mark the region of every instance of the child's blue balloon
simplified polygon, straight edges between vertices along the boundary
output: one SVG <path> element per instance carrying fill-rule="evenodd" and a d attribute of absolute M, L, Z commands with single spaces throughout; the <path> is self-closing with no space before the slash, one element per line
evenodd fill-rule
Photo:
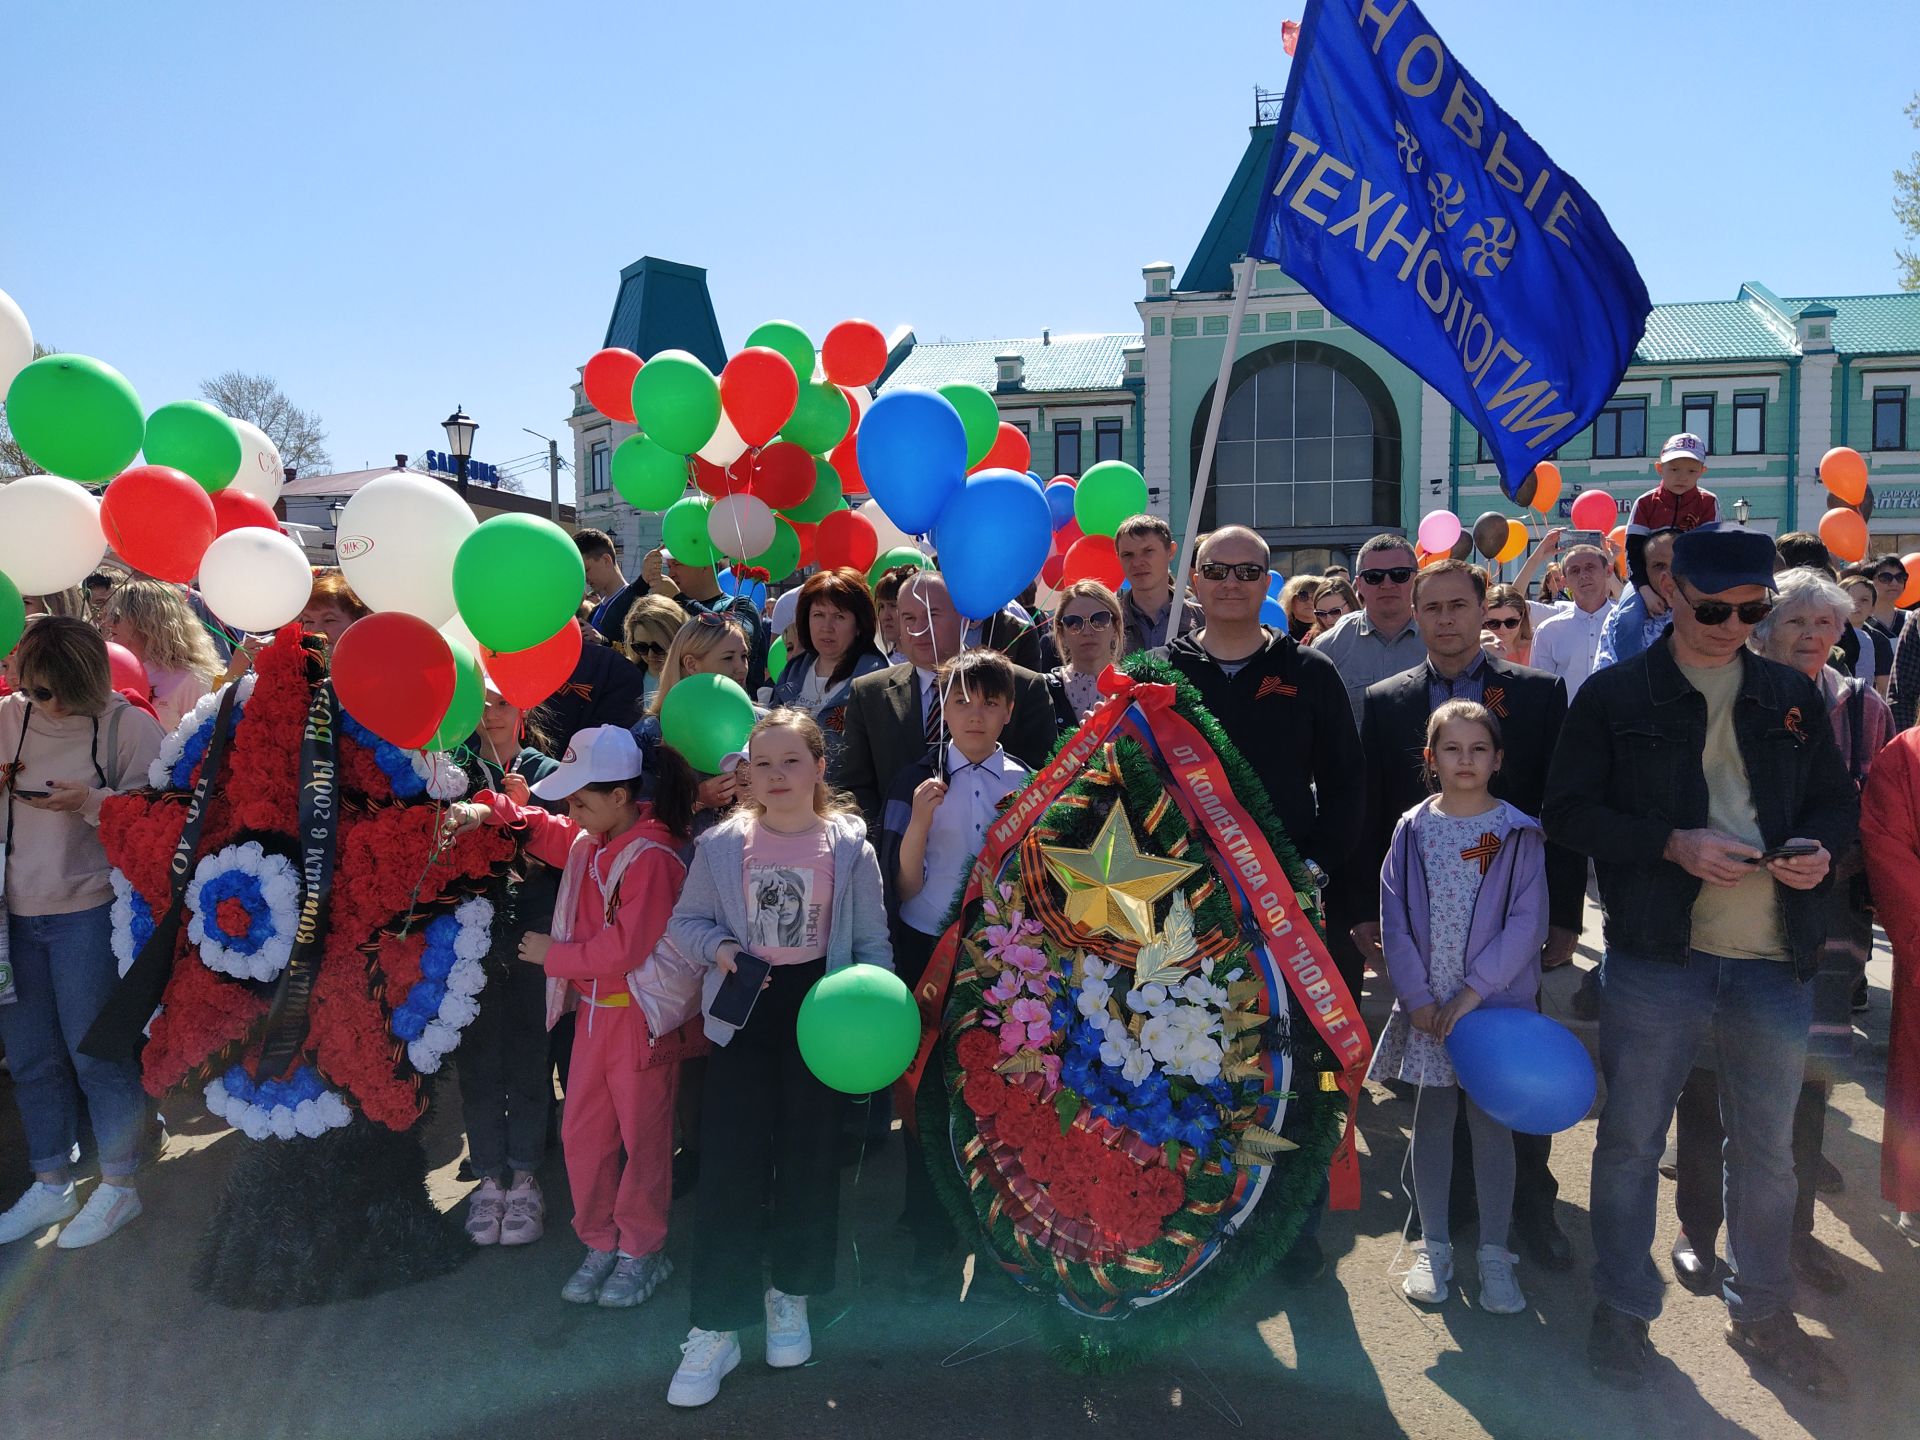
<path fill-rule="evenodd" d="M 1050 510 L 1053 530 L 1058 530 L 1074 518 L 1074 487 L 1064 482 L 1056 481 L 1044 484 L 1044 494 Z"/>
<path fill-rule="evenodd" d="M 1261 624 L 1277 628 L 1284 627 L 1287 623 L 1285 612 L 1278 599 L 1270 596 L 1263 600 L 1260 611 Z"/>
<path fill-rule="evenodd" d="M 856 434 L 857 461 L 871 498 L 897 527 L 909 535 L 921 535 L 931 530 L 966 478 L 967 435 L 959 414 L 945 397 L 932 391 L 900 390 L 881 396 L 866 409 Z"/>
<path fill-rule="evenodd" d="M 953 603 L 961 615 L 974 619 L 992 616 L 1036 578 L 1051 549 L 1050 511 L 1040 488 L 1024 473 L 995 468 L 970 475 L 942 512 L 934 531 L 942 575 Z"/>
<path fill-rule="evenodd" d="M 1462 1087 L 1480 1108 L 1506 1127 L 1523 1133 L 1546 1135 L 1567 1129 L 1584 1119 L 1595 1101 L 1596 1079 L 1593 1064 L 1583 1044 L 1565 1026 L 1529 1008 L 1482 1007 L 1459 1019 L 1445 1044 Z"/>

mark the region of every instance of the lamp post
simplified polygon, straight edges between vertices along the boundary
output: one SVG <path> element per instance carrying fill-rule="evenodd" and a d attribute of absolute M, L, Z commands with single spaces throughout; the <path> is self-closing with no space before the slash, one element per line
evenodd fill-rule
<path fill-rule="evenodd" d="M 1743 495 L 1735 499 L 1731 508 L 1733 521 L 1741 527 L 1745 527 L 1751 515 L 1751 505 Z"/>
<path fill-rule="evenodd" d="M 456 482 L 458 493 L 463 501 L 468 500 L 468 473 L 474 435 L 478 424 L 458 406 L 455 412 L 443 422 L 448 442 L 449 452 L 456 462 Z"/>

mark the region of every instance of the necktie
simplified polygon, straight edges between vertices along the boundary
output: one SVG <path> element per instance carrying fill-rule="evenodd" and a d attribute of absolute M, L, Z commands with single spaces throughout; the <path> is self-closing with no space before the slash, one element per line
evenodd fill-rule
<path fill-rule="evenodd" d="M 923 691 L 923 709 L 925 713 L 924 738 L 929 745 L 937 744 L 941 736 L 943 720 L 936 683 L 930 681 Z"/>

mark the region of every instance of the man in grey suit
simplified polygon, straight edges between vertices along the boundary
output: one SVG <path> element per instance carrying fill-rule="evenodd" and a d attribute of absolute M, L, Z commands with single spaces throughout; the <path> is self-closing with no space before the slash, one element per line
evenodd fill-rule
<path fill-rule="evenodd" d="M 966 621 L 955 609 L 941 575 L 925 571 L 902 584 L 898 600 L 898 644 L 907 662 L 860 678 L 853 683 L 845 711 L 844 745 L 837 773 L 829 772 L 829 782 L 852 793 L 865 815 L 871 835 L 879 835 L 881 813 L 892 776 L 924 757 L 929 745 L 940 739 L 940 703 L 932 696 L 936 666 L 961 652 Z M 1047 761 L 1058 736 L 1053 710 L 1043 677 L 1016 665 L 1014 711 L 1001 741 L 1007 752 L 1036 771 Z"/>

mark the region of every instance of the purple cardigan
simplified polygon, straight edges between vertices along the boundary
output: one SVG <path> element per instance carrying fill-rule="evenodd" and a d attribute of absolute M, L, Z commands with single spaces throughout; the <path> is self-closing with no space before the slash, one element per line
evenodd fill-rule
<path fill-rule="evenodd" d="M 1489 1006 L 1534 1008 L 1541 975 L 1540 958 L 1548 933 L 1548 907 L 1543 830 L 1536 820 L 1502 801 L 1511 830 L 1480 886 L 1469 931 L 1465 960 L 1466 981 Z M 1436 801 L 1429 799 L 1410 809 L 1397 823 L 1381 876 L 1382 948 L 1404 1012 L 1437 1002 L 1429 987 L 1430 905 L 1418 834 Z"/>

